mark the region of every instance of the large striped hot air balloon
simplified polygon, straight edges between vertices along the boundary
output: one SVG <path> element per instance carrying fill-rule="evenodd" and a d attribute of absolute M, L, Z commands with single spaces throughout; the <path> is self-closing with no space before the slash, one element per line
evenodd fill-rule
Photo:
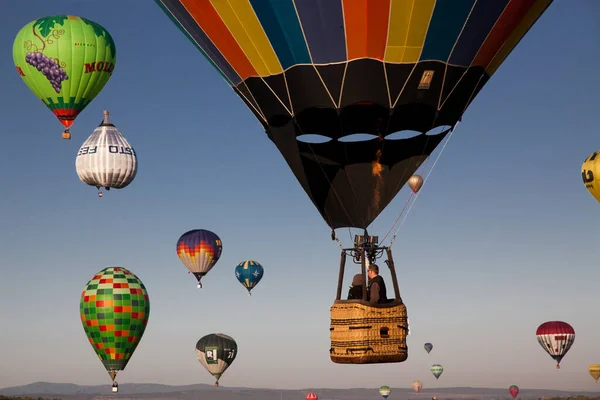
<path fill-rule="evenodd" d="M 216 378 L 215 386 L 219 386 L 219 380 L 227 369 L 231 366 L 237 355 L 237 344 L 233 338 L 221 333 L 216 334 L 210 334 L 203 337 L 197 342 L 195 349 L 198 361 Z"/>
<path fill-rule="evenodd" d="M 70 139 L 71 135 L 69 129 L 76 118 L 101 91 L 112 75 L 116 61 L 116 49 L 114 41 L 108 31 L 98 23 L 85 18 L 67 15 L 57 15 L 38 19 L 27 24 L 18 32 L 13 45 L 13 58 L 17 71 L 27 85 L 34 93 L 55 115 L 64 126 L 63 139 Z"/>
<path fill-rule="evenodd" d="M 179 239 L 177 243 L 176 250 L 177 254 L 181 261 L 196 278 L 198 282 L 198 288 L 202 288 L 201 278 L 207 274 L 214 266 L 221 256 L 222 250 L 222 243 L 220 238 L 214 233 L 210 231 L 202 229 L 196 229 L 184 233 Z"/>
<path fill-rule="evenodd" d="M 138 277 L 127 269 L 120 267 L 109 267 L 98 272 L 87 284 L 81 296 L 80 303 L 80 315 L 84 330 L 91 345 L 113 381 L 113 391 L 118 391 L 115 379 L 118 371 L 124 370 L 130 360 L 140 341 L 147 325 L 150 311 L 150 304 L 148 294 L 144 285 Z"/>
<path fill-rule="evenodd" d="M 102 122 L 81 146 L 76 157 L 76 170 L 79 178 L 83 183 L 98 188 L 98 196 L 102 197 L 101 189 L 103 186 L 106 190 L 126 188 L 133 180 L 137 173 L 137 156 L 133 148 L 124 136 L 110 121 L 108 111 L 104 111 L 104 118 Z"/>
<path fill-rule="evenodd" d="M 573 344 L 575 339 L 575 332 L 573 327 L 568 323 L 561 321 L 549 321 L 542 324 L 537 328 L 536 335 L 538 342 L 542 347 L 557 363 L 556 368 L 559 369 L 561 361 Z"/>
<path fill-rule="evenodd" d="M 330 228 L 355 227 L 365 230 L 392 200 L 413 174 L 455 126 L 473 100 L 548 6 L 552 0 L 492 0 L 484 1 L 430 0 L 408 1 L 376 0 L 238 0 L 234 1 L 182 0 L 155 0 L 171 20 L 220 73 L 259 121 Z M 388 135 L 405 130 L 418 131 L 420 135 L 402 139 L 387 140 Z M 343 140 L 356 133 L 372 135 L 363 141 Z"/>

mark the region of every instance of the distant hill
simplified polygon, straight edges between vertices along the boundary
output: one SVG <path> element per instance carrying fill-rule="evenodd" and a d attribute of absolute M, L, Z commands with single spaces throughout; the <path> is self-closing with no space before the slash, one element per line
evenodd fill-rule
<path fill-rule="evenodd" d="M 37 382 L 27 385 L 0 389 L 0 395 L 36 398 L 75 400 L 106 400 L 118 398 L 119 400 L 140 399 L 167 400 L 195 400 L 199 399 L 214 400 L 302 400 L 308 391 L 315 391 L 321 400 L 353 400 L 376 399 L 380 398 L 376 392 L 376 388 L 367 389 L 363 388 L 351 389 L 328 389 L 308 388 L 304 390 L 284 390 L 239 388 L 222 386 L 217 388 L 206 384 L 199 384 L 174 386 L 148 383 L 140 384 L 120 384 L 118 394 L 112 394 L 110 385 L 85 386 L 73 384 L 41 382 Z M 506 400 L 511 399 L 507 388 L 486 388 L 454 387 L 449 388 L 424 389 L 417 395 L 412 390 L 405 388 L 393 388 L 388 400 L 428 400 L 435 395 L 440 400 L 459 399 Z M 539 389 L 521 389 L 519 396 L 520 400 L 547 398 L 584 396 L 592 398 L 600 396 L 600 392 L 574 392 Z"/>

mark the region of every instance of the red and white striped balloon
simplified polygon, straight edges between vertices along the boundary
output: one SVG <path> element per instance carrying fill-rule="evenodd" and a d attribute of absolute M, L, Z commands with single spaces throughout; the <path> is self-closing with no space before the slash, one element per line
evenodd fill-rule
<path fill-rule="evenodd" d="M 559 363 L 573 345 L 575 338 L 575 329 L 569 324 L 562 321 L 549 321 L 542 324 L 537 328 L 536 335 L 538 342 L 544 349 L 557 363 L 556 369 L 560 368 Z"/>
<path fill-rule="evenodd" d="M 316 393 L 311 392 L 306 395 L 306 400 L 318 400 L 318 397 Z"/>

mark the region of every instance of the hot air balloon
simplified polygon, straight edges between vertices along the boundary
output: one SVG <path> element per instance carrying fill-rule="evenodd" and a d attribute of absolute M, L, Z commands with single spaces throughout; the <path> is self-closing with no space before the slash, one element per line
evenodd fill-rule
<path fill-rule="evenodd" d="M 600 158 L 598 158 L 598 154 L 600 154 L 600 151 L 596 151 L 586 158 L 582 165 L 582 179 L 585 186 L 593 197 L 600 202 L 600 183 L 597 179 L 600 178 L 600 173 L 598 161 L 600 161 Z"/>
<path fill-rule="evenodd" d="M 430 369 L 436 379 L 439 379 L 444 370 L 443 366 L 439 364 L 435 364 L 433 365 L 432 365 L 431 369 Z"/>
<path fill-rule="evenodd" d="M 108 31 L 99 24 L 86 18 L 66 15 L 57 15 L 37 19 L 24 26 L 16 36 L 13 46 L 13 58 L 17 71 L 27 85 L 33 92 L 55 115 L 64 126 L 63 139 L 70 139 L 71 135 L 69 129 L 78 115 L 101 91 L 112 75 L 116 61 L 116 49 L 114 41 Z"/>
<path fill-rule="evenodd" d="M 385 399 L 387 399 L 387 398 L 391 392 L 391 390 L 389 386 L 385 385 L 379 388 L 379 392 L 381 396 Z"/>
<path fill-rule="evenodd" d="M 233 362 L 237 355 L 237 344 L 233 338 L 221 333 L 216 334 L 210 334 L 203 337 L 196 343 L 196 353 L 198 361 L 216 378 L 215 386 L 219 386 L 219 380 L 223 374 Z"/>
<path fill-rule="evenodd" d="M 519 392 L 519 388 L 515 385 L 511 385 L 509 388 L 509 391 L 512 397 L 515 398 L 516 398 Z"/>
<path fill-rule="evenodd" d="M 420 175 L 414 174 L 409 179 L 407 183 L 414 193 L 418 193 L 421 188 L 423 184 L 423 179 Z"/>
<path fill-rule="evenodd" d="M 84 330 L 91 345 L 113 381 L 113 391 L 118 391 L 118 385 L 115 379 L 118 372 L 125 369 L 140 341 L 147 325 L 150 311 L 150 304 L 148 294 L 144 285 L 138 277 L 127 269 L 120 267 L 109 267 L 98 272 L 87 284 L 81 296 L 80 303 L 80 315 Z"/>
<path fill-rule="evenodd" d="M 201 278 L 207 274 L 214 266 L 220 258 L 222 251 L 222 243 L 220 238 L 214 233 L 210 231 L 202 229 L 196 229 L 184 233 L 178 240 L 176 249 L 177 254 L 181 261 L 196 278 L 198 282 L 198 288 L 202 288 Z"/>
<path fill-rule="evenodd" d="M 416 380 L 412 382 L 411 387 L 416 393 L 419 393 L 422 388 L 423 385 L 422 384 L 419 380 Z"/>
<path fill-rule="evenodd" d="M 364 234 L 355 236 L 354 246 L 342 250 L 336 300 L 331 308 L 330 358 L 333 362 L 353 364 L 404 362 L 407 358 L 407 311 L 401 297 L 389 246 L 380 246 L 378 236 L 369 236 L 367 229 L 459 121 L 469 105 L 521 39 L 550 4 L 551 0 L 454 1 L 450 0 L 407 2 L 385 0 L 375 1 L 338 0 L 272 1 L 243 0 L 234 2 L 191 0 L 155 0 L 171 20 L 214 66 L 256 117 L 331 230 L 335 240 L 335 229 L 348 227 L 364 230 Z M 367 259 L 372 263 L 386 253 L 395 295 L 393 301 L 384 305 L 341 299 L 346 256 L 361 264 L 361 273 L 365 276 Z M 390 137 L 393 133 L 408 130 L 419 132 L 417 136 L 401 139 Z M 370 135 L 369 140 L 357 141 L 350 136 L 358 133 Z"/>
<path fill-rule="evenodd" d="M 431 343 L 426 343 L 425 342 L 424 347 L 428 354 L 432 350 L 433 346 Z"/>
<path fill-rule="evenodd" d="M 241 284 L 247 289 L 249 295 L 251 295 L 251 290 L 259 283 L 263 276 L 264 270 L 261 264 L 255 261 L 248 260 L 242 262 L 237 265 L 235 269 L 235 273 L 236 277 Z"/>
<path fill-rule="evenodd" d="M 589 364 L 588 371 L 589 373 L 595 380 L 597 384 L 599 377 L 600 379 L 600 364 L 591 364 L 590 366 Z"/>
<path fill-rule="evenodd" d="M 306 395 L 306 400 L 318 400 L 318 397 L 316 393 L 311 392 Z"/>
<path fill-rule="evenodd" d="M 542 348 L 557 362 L 556 369 L 560 368 L 560 363 L 573 344 L 575 339 L 575 332 L 572 326 L 565 322 L 559 321 L 549 321 L 542 324 L 537 328 L 536 335 L 538 341 Z"/>
<path fill-rule="evenodd" d="M 76 170 L 80 180 L 84 183 L 98 188 L 98 196 L 102 198 L 101 186 L 108 190 L 126 188 L 133 180 L 137 173 L 137 157 L 135 151 L 124 136 L 110 121 L 108 111 L 104 111 L 104 118 L 102 122 L 87 139 L 79 149 L 76 160 Z"/>

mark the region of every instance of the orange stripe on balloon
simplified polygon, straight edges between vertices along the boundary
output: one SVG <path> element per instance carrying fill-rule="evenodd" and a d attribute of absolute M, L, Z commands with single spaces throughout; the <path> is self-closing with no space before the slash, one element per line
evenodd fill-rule
<path fill-rule="evenodd" d="M 349 60 L 367 57 L 383 60 L 388 33 L 388 29 L 390 6 L 390 0 L 343 0 L 343 9 L 345 24 L 346 38 L 346 42 Z"/>
<path fill-rule="evenodd" d="M 243 81 L 250 76 L 257 76 L 258 74 L 243 51 L 237 43 L 232 35 L 217 12 L 211 4 L 209 0 L 181 0 L 182 5 L 184 6 L 192 17 L 217 48 L 225 59 L 238 74 Z"/>

